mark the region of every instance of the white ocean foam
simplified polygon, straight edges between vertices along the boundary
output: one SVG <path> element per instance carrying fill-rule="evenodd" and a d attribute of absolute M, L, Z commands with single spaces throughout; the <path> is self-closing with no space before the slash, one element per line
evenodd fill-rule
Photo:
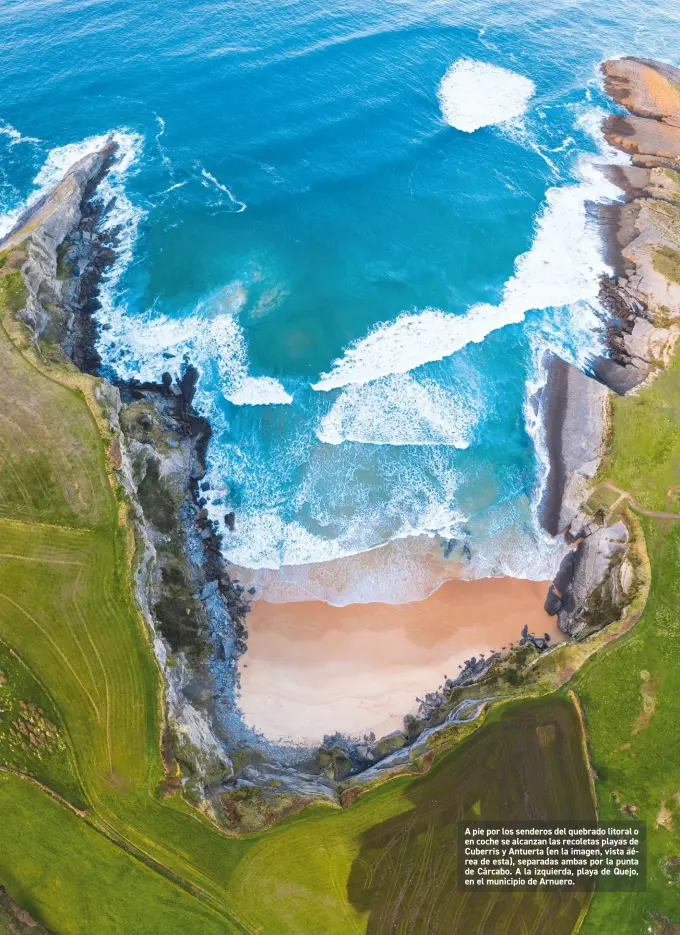
<path fill-rule="evenodd" d="M 540 581 L 547 581 L 553 578 L 568 547 L 563 539 L 552 539 L 536 525 L 531 514 L 520 517 L 516 502 L 498 504 L 482 529 L 472 526 L 470 539 L 472 556 L 467 576 L 473 578 L 496 577 L 506 577 Z"/>
<path fill-rule="evenodd" d="M 364 386 L 350 385 L 343 390 L 317 429 L 317 436 L 323 442 L 336 445 L 346 441 L 380 445 L 450 445 L 460 449 L 467 448 L 479 416 L 469 399 L 462 400 L 457 393 L 445 389 L 432 380 L 419 381 L 407 374 L 394 374 Z"/>
<path fill-rule="evenodd" d="M 105 203 L 116 201 L 104 222 L 104 228 L 120 227 L 120 241 L 117 251 L 117 262 L 108 275 L 108 282 L 118 282 L 118 270 L 122 271 L 129 262 L 139 222 L 144 212 L 130 203 L 125 194 L 122 182 L 123 177 L 138 158 L 143 144 L 143 137 L 126 129 L 121 129 L 105 135 L 90 137 L 80 142 L 55 148 L 50 151 L 43 166 L 35 177 L 33 190 L 25 201 L 0 217 L 0 237 L 9 232 L 23 212 L 34 204 L 59 182 L 74 163 L 101 148 L 111 136 L 118 143 L 119 147 L 115 162 L 99 187 L 99 195 Z"/>
<path fill-rule="evenodd" d="M 7 122 L 5 121 L 0 121 L 0 134 L 9 137 L 10 141 L 9 145 L 14 146 L 23 143 L 30 143 L 37 144 L 41 142 L 39 138 L 27 136 L 23 136 L 20 131 Z"/>
<path fill-rule="evenodd" d="M 459 475 L 439 448 L 428 451 L 426 472 L 405 468 L 403 461 L 389 460 L 377 474 L 371 471 L 363 457 L 346 457 L 319 445 L 310 451 L 303 439 L 287 441 L 274 461 L 261 460 L 248 449 L 215 447 L 209 474 L 210 491 L 206 494 L 211 517 L 221 522 L 224 516 L 224 480 L 240 489 L 240 506 L 235 530 L 225 532 L 224 549 L 229 562 L 251 569 L 272 569 L 329 562 L 381 548 L 387 540 L 456 535 L 466 517 L 454 506 Z M 387 492 L 376 496 L 377 486 Z M 336 469 L 329 475 L 329 465 Z M 300 583 L 304 574 L 296 575 Z M 363 469 L 364 480 L 358 479 Z"/>
<path fill-rule="evenodd" d="M 152 308 L 146 314 L 130 317 L 123 307 L 116 307 L 108 318 L 110 327 L 102 341 L 107 357 L 122 377 L 153 381 L 164 370 L 179 371 L 184 360 L 189 360 L 201 371 L 213 369 L 221 392 L 235 405 L 289 404 L 293 399 L 280 382 L 270 377 L 254 377 L 250 375 L 245 335 L 238 321 L 238 314 L 247 301 L 247 293 L 243 283 L 236 281 L 203 301 L 192 314 L 177 319 L 159 314 Z M 116 351 L 124 347 L 125 355 L 115 359 Z M 199 388 L 199 400 L 207 405 L 208 397 L 203 398 Z"/>
<path fill-rule="evenodd" d="M 294 566 L 284 566 L 278 570 L 260 569 L 256 571 L 240 572 L 248 583 L 254 585 L 260 598 L 271 603 L 283 603 L 297 601 L 322 600 L 335 606 L 345 606 L 349 604 L 378 602 L 401 604 L 422 600 L 432 594 L 452 573 L 452 564 L 444 559 L 440 541 L 428 537 L 412 537 L 408 539 L 393 540 L 378 548 L 332 561 Z"/>
<path fill-rule="evenodd" d="M 314 534 L 300 520 L 285 521 L 277 508 L 240 512 L 235 531 L 228 534 L 224 546 L 229 561 L 247 568 L 277 570 L 283 567 L 314 565 L 362 554 L 385 546 L 379 532 L 384 518 L 382 507 L 375 506 L 375 513 L 357 513 L 337 535 L 322 536 Z M 392 541 L 420 536 L 434 537 L 443 525 L 451 536 L 464 520 L 462 514 L 452 511 L 440 502 L 431 499 L 414 523 L 406 522 L 390 537 Z"/>
<path fill-rule="evenodd" d="M 463 58 L 453 63 L 442 78 L 437 92 L 444 119 L 450 125 L 462 131 L 470 133 L 482 127 L 507 122 L 524 114 L 535 91 L 535 84 L 531 79 L 504 68 L 484 62 Z"/>
<path fill-rule="evenodd" d="M 545 428 L 545 415 L 541 402 L 548 379 L 548 366 L 551 355 L 556 354 L 565 361 L 585 371 L 594 356 L 604 350 L 599 304 L 594 296 L 586 294 L 583 288 L 584 297 L 570 303 L 568 329 L 558 315 L 550 315 L 531 325 L 528 331 L 531 355 L 531 372 L 526 384 L 524 408 L 525 425 L 534 445 L 537 465 L 537 476 L 531 503 L 538 539 L 545 539 L 540 523 L 539 511 L 550 469 L 550 461 Z M 624 164 L 631 162 L 629 157 L 609 145 L 602 134 L 602 124 L 607 112 L 600 108 L 589 106 L 576 117 L 575 126 L 592 137 L 601 154 L 582 162 L 581 173 L 584 178 L 583 199 L 598 202 L 619 200 L 623 193 L 612 183 L 608 182 L 597 169 L 598 165 L 615 163 Z M 596 272 L 594 285 L 599 285 L 599 276 L 608 271 L 603 260 L 599 234 L 593 223 L 586 220 L 584 246 L 593 257 L 600 256 L 600 266 L 593 265 Z M 565 143 L 573 141 L 570 136 Z"/>
<path fill-rule="evenodd" d="M 254 378 L 249 375 L 244 334 L 235 317 L 246 301 L 246 293 L 241 283 L 235 283 L 200 305 L 195 314 L 179 319 L 158 316 L 153 308 L 141 316 L 129 316 L 123 297 L 122 278 L 133 258 L 139 226 L 147 212 L 131 202 L 125 190 L 125 181 L 139 161 L 144 141 L 142 136 L 125 128 L 52 149 L 34 181 L 34 189 L 25 203 L 0 218 L 0 236 L 10 230 L 22 212 L 58 183 L 73 164 L 87 155 L 100 149 L 111 136 L 119 144 L 116 159 L 99 187 L 97 196 L 107 208 L 100 228 L 116 232 L 116 260 L 101 284 L 98 320 L 107 327 L 100 336 L 100 352 L 122 377 L 156 381 L 162 371 L 172 367 L 167 360 L 177 358 L 177 371 L 184 358 L 190 358 L 200 368 L 215 365 L 225 392 L 232 394 L 234 403 L 255 405 L 291 403 L 292 398 L 278 381 L 266 377 Z M 157 118 L 160 137 L 166 128 L 161 118 Z M 167 189 L 171 191 L 187 183 L 179 182 Z"/>
<path fill-rule="evenodd" d="M 480 304 L 463 315 L 453 315 L 437 309 L 429 309 L 416 313 L 403 313 L 393 322 L 376 326 L 366 337 L 354 343 L 312 387 L 316 390 L 326 391 L 351 384 L 364 384 L 393 373 L 403 373 L 429 362 L 443 359 L 469 344 L 482 342 L 493 331 L 522 321 L 528 311 L 569 306 L 581 302 L 597 304 L 600 275 L 609 270 L 603 257 L 599 230 L 587 217 L 586 202 L 616 200 L 621 191 L 601 173 L 594 158 L 583 157 L 579 163 L 580 184 L 548 189 L 544 206 L 536 222 L 532 248 L 517 259 L 514 274 L 505 285 L 501 305 L 495 306 Z"/>
<path fill-rule="evenodd" d="M 154 139 L 163 165 L 168 169 L 171 176 L 173 175 L 173 168 L 171 159 L 168 156 L 161 142 L 161 138 L 165 135 L 166 129 L 166 123 L 163 117 L 157 114 L 154 114 L 155 121 L 158 127 L 158 132 L 155 134 Z"/>
<path fill-rule="evenodd" d="M 236 198 L 228 187 L 216 179 L 212 174 L 202 167 L 201 172 L 204 181 L 202 183 L 205 187 L 209 187 L 211 183 L 215 188 L 228 195 L 229 199 L 236 209 L 235 213 L 241 213 L 247 209 L 247 204 Z"/>
<path fill-rule="evenodd" d="M 520 118 L 508 122 L 503 125 L 503 134 L 515 143 L 536 153 L 548 166 L 556 179 L 561 178 L 561 173 L 557 165 L 546 153 L 554 151 L 542 146 L 538 143 L 532 131 L 527 125 L 526 120 Z"/>
<path fill-rule="evenodd" d="M 258 405 L 289 404 L 294 400 L 278 380 L 268 377 L 248 377 L 244 378 L 234 391 L 227 394 L 229 401 L 236 405 Z"/>

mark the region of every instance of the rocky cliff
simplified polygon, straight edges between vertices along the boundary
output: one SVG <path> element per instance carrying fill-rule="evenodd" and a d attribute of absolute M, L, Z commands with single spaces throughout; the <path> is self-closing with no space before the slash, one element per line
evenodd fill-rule
<path fill-rule="evenodd" d="M 205 609 L 204 591 L 214 582 L 222 593 L 221 633 L 231 636 L 229 650 L 235 655 L 242 647 L 246 600 L 226 572 L 216 536 L 197 505 L 199 483 L 205 471 L 205 451 L 211 428 L 191 407 L 195 375 L 189 368 L 177 385 L 168 376 L 157 386 L 122 385 L 116 388 L 103 379 L 96 382 L 95 395 L 106 412 L 111 432 L 110 463 L 128 494 L 137 540 L 136 570 L 138 600 L 155 635 L 155 649 L 163 668 L 172 656 L 174 667 L 167 694 L 168 726 L 175 756 L 183 758 L 193 783 L 201 790 L 207 781 L 230 778 L 233 770 L 210 713 L 211 694 L 199 690 L 200 676 L 208 677 L 207 670 L 215 626 Z M 29 207 L 0 245 L 3 268 L 21 270 L 25 287 L 23 306 L 16 315 L 29 328 L 41 356 L 53 364 L 93 372 L 100 362 L 94 346 L 99 285 L 107 267 L 115 260 L 116 232 L 102 234 L 98 225 L 108 206 L 96 197 L 97 187 L 117 156 L 117 144 L 109 139 L 101 149 L 79 160 L 52 190 Z"/>
<path fill-rule="evenodd" d="M 623 190 L 621 203 L 600 209 L 615 275 L 601 280 L 600 299 L 607 314 L 606 333 L 608 353 L 592 362 L 592 379 L 561 361 L 553 362 L 544 403 L 551 468 L 543 510 L 543 525 L 552 535 L 563 534 L 574 549 L 564 560 L 546 601 L 546 611 L 558 615 L 560 628 L 570 635 L 587 634 L 619 617 L 629 603 L 636 585 L 627 527 L 594 497 L 598 469 L 607 444 L 607 395 L 610 390 L 622 395 L 631 392 L 669 364 L 680 328 L 680 171 L 680 70 L 664 64 L 630 57 L 602 63 L 605 89 L 629 114 L 608 117 L 603 127 L 607 142 L 630 155 L 631 166 L 609 166 L 606 173 Z"/>

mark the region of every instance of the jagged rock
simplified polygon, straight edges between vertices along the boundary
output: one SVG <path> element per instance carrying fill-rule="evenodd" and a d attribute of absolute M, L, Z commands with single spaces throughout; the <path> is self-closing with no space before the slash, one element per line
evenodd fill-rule
<path fill-rule="evenodd" d="M 605 625 L 617 617 L 616 609 L 618 605 L 616 589 L 612 589 L 612 583 L 618 574 L 618 567 L 623 560 L 629 537 L 625 524 L 620 521 L 609 527 L 602 527 L 582 541 L 577 550 L 576 555 L 573 580 L 563 602 L 563 608 L 558 615 L 558 625 L 562 631 L 574 636 L 589 626 L 594 628 Z"/>
<path fill-rule="evenodd" d="M 110 139 L 97 151 L 87 155 L 72 166 L 58 185 L 38 202 L 27 209 L 1 244 L 4 254 L 12 251 L 14 264 L 22 271 L 27 294 L 25 306 L 17 315 L 32 329 L 36 338 L 59 344 L 81 369 L 94 373 L 100 361 L 93 346 L 97 328 L 91 313 L 100 306 L 96 299 L 101 271 L 112 259 L 110 251 L 102 246 L 99 236 L 84 239 L 80 226 L 85 223 L 85 212 L 90 195 L 106 172 L 118 148 L 114 140 Z M 59 249 L 64 248 L 65 256 L 70 254 L 73 262 L 60 272 Z"/>
<path fill-rule="evenodd" d="M 223 780 L 231 778 L 234 773 L 232 763 L 223 746 L 215 736 L 208 717 L 188 701 L 185 695 L 184 686 L 187 680 L 186 664 L 182 662 L 171 669 L 166 669 L 166 692 L 169 722 L 175 735 L 175 752 L 189 767 L 193 774 L 203 782 L 213 783 L 218 775 Z"/>
<path fill-rule="evenodd" d="M 326 777 L 312 775 L 298 769 L 272 764 L 261 764 L 259 765 L 248 765 L 243 770 L 243 776 L 249 781 L 260 786 L 265 787 L 272 782 L 278 784 L 278 788 L 305 798 L 336 800 L 336 791 Z"/>
<path fill-rule="evenodd" d="M 199 596 L 202 601 L 206 600 L 218 592 L 219 582 L 216 580 L 212 580 L 205 584 L 201 591 Z"/>
<path fill-rule="evenodd" d="M 575 568 L 575 550 L 570 550 L 565 556 L 562 561 L 553 582 L 556 589 L 564 595 L 573 580 Z"/>
<path fill-rule="evenodd" d="M 350 758 L 345 750 L 340 745 L 336 744 L 330 747 L 322 747 L 318 750 L 316 758 L 317 765 L 322 772 L 330 779 L 336 782 L 342 781 L 352 772 L 352 764 Z"/>
<path fill-rule="evenodd" d="M 548 615 L 553 616 L 557 615 L 562 608 L 563 604 L 562 597 L 557 594 L 552 584 L 545 599 L 544 608 Z"/>
<path fill-rule="evenodd" d="M 606 119 L 604 127 L 605 136 L 608 142 L 630 154 L 634 165 L 646 167 L 659 166 L 663 167 L 680 168 L 680 126 L 668 125 L 657 120 L 642 117 L 613 115 Z"/>

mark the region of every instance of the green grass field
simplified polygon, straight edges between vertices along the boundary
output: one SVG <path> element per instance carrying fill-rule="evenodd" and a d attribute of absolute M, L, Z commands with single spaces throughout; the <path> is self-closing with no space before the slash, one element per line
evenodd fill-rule
<path fill-rule="evenodd" d="M 532 701 L 515 702 L 493 710 L 484 726 L 434 766 L 429 775 L 411 782 L 406 792 L 412 807 L 406 812 L 371 827 L 363 836 L 361 850 L 353 865 L 348 889 L 353 905 L 370 912 L 367 933 L 381 935 L 399 931 L 422 935 L 435 932 L 469 935 L 509 935 L 514 932 L 535 935 L 570 935 L 590 900 L 588 893 L 512 892 L 461 892 L 457 886 L 457 822 L 479 819 L 512 821 L 595 820 L 595 810 L 583 753 L 581 729 L 576 709 L 569 700 L 553 696 Z"/>
<path fill-rule="evenodd" d="M 680 355 L 676 355 L 667 371 L 649 386 L 635 395 L 624 399 L 615 399 L 612 409 L 612 427 L 611 450 L 604 468 L 607 478 L 617 486 L 631 493 L 645 509 L 680 513 L 680 388 Z"/>

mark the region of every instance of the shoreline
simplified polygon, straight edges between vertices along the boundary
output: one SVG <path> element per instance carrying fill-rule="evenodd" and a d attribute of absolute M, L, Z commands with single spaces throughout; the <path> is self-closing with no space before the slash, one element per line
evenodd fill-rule
<path fill-rule="evenodd" d="M 519 643 L 524 625 L 542 639 L 547 631 L 552 646 L 561 637 L 554 620 L 543 611 L 544 596 L 549 582 L 507 578 L 487 578 L 471 581 L 450 579 L 425 600 L 398 605 L 375 603 L 337 607 L 318 601 L 278 604 L 256 599 L 250 613 L 248 648 L 241 661 L 241 693 L 239 704 L 247 724 L 275 743 L 291 742 L 312 745 L 335 733 L 350 737 L 403 731 L 405 717 L 421 712 L 427 705 L 426 695 L 441 692 L 447 680 L 457 679 L 466 663 L 505 654 L 510 645 Z"/>

